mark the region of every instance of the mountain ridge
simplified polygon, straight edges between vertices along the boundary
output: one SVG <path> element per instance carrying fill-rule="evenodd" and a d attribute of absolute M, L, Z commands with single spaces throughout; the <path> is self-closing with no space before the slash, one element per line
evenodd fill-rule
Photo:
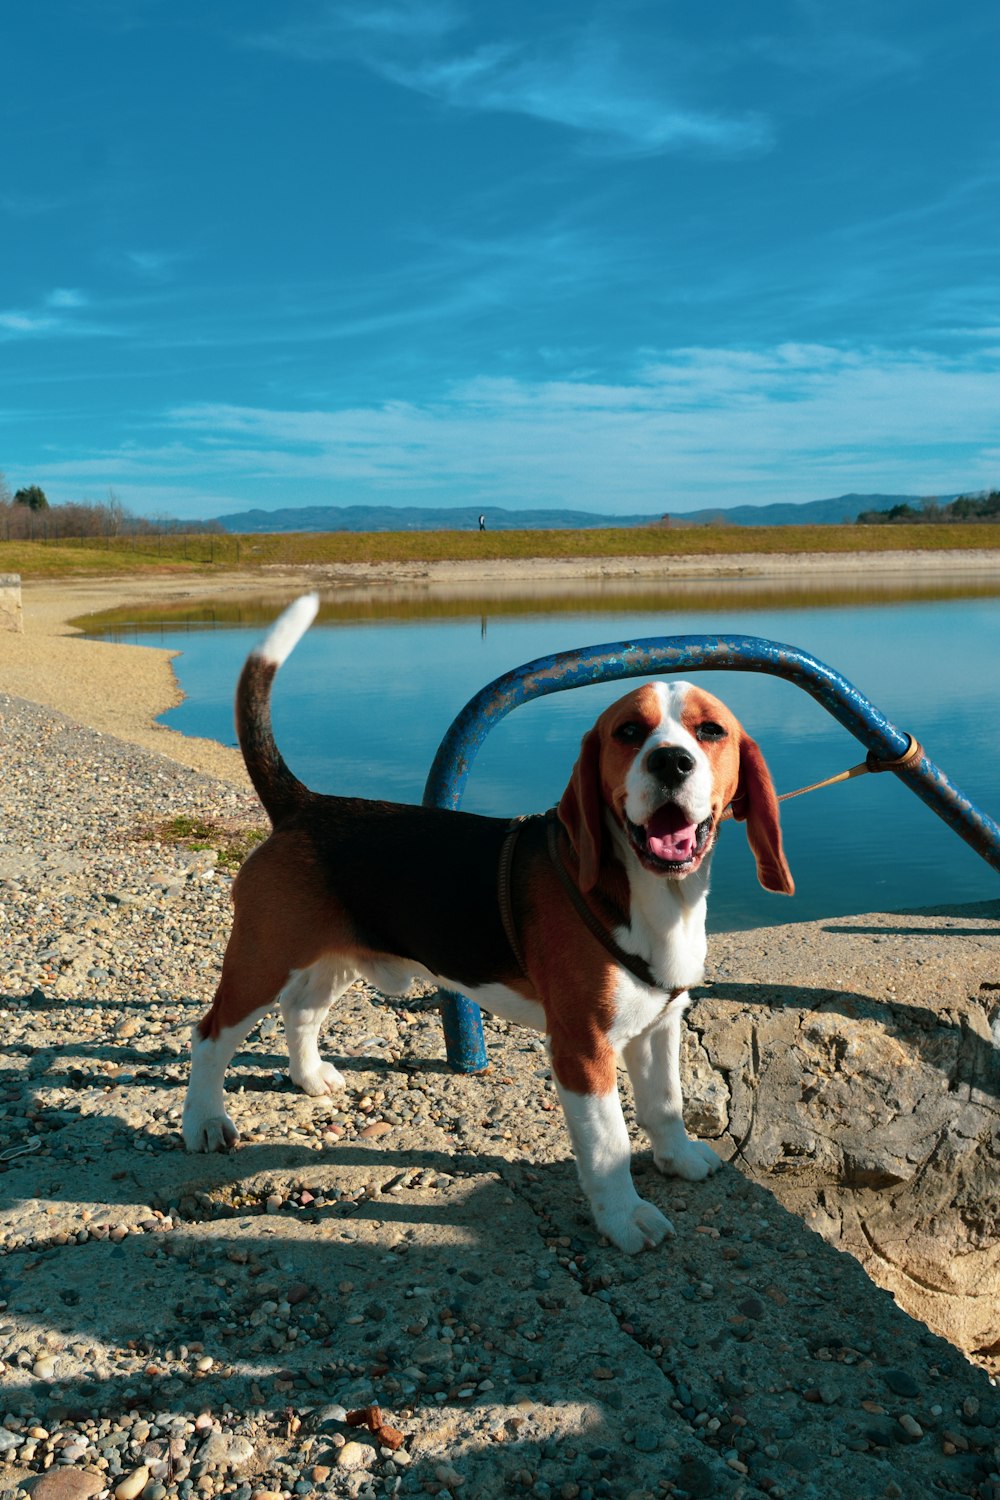
<path fill-rule="evenodd" d="M 566 508 L 511 509 L 498 506 L 468 506 L 448 507 L 369 505 L 286 507 L 274 510 L 254 509 L 215 518 L 215 523 L 227 532 L 245 534 L 280 533 L 286 532 L 476 530 L 481 513 L 489 530 L 626 528 L 668 525 L 678 527 L 714 524 L 741 526 L 824 525 L 853 523 L 862 510 L 885 510 L 900 504 L 921 505 L 925 497 L 911 495 L 851 494 L 809 502 L 776 502 L 765 505 L 717 506 L 684 513 L 611 515 Z"/>

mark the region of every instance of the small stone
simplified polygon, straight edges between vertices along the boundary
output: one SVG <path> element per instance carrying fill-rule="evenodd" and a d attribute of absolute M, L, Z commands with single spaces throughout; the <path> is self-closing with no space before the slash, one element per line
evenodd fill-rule
<path fill-rule="evenodd" d="M 360 1133 L 361 1138 L 374 1138 L 382 1136 L 390 1132 L 392 1128 L 389 1124 L 383 1121 L 377 1121 L 363 1129 Z"/>
<path fill-rule="evenodd" d="M 316 1426 L 324 1426 L 331 1423 L 345 1423 L 347 1415 L 346 1407 L 337 1403 L 329 1403 L 318 1409 L 315 1415 Z"/>
<path fill-rule="evenodd" d="M 737 1311 L 743 1316 L 749 1319 L 758 1320 L 764 1316 L 765 1310 L 763 1302 L 757 1297 L 753 1296 L 742 1299 L 737 1305 Z"/>
<path fill-rule="evenodd" d="M 924 1436 L 922 1427 L 911 1414 L 906 1413 L 899 1417 L 899 1425 L 908 1436 L 914 1440 L 918 1440 Z"/>
<path fill-rule="evenodd" d="M 336 1458 L 336 1464 L 338 1468 L 353 1470 L 368 1466 L 374 1458 L 374 1450 L 369 1446 L 356 1441 L 349 1440 L 340 1448 Z"/>
<path fill-rule="evenodd" d="M 114 1490 L 115 1500 L 136 1500 L 144 1488 L 150 1477 L 148 1467 L 144 1465 L 134 1470 L 119 1483 Z"/>
<path fill-rule="evenodd" d="M 32 1495 L 44 1500 L 86 1500 L 104 1488 L 104 1481 L 102 1477 L 79 1468 L 65 1467 L 57 1469 L 50 1469 L 39 1478 L 32 1488 Z"/>
<path fill-rule="evenodd" d="M 695 1458 L 683 1461 L 679 1468 L 677 1478 L 682 1489 L 686 1491 L 692 1500 L 715 1500 L 718 1490 L 712 1470 L 703 1460 Z"/>
<path fill-rule="evenodd" d="M 255 1457 L 255 1448 L 251 1441 L 244 1435 L 236 1434 L 228 1442 L 228 1463 L 235 1468 L 245 1467 Z"/>
<path fill-rule="evenodd" d="M 817 1455 L 805 1442 L 792 1441 L 786 1444 L 782 1453 L 782 1458 L 784 1462 L 802 1474 L 807 1474 L 813 1471 L 817 1465 Z"/>
<path fill-rule="evenodd" d="M 890 1390 L 897 1395 L 908 1398 L 914 1398 L 920 1394 L 920 1386 L 913 1376 L 906 1371 L 895 1369 L 885 1369 L 883 1373 L 883 1377 Z"/>

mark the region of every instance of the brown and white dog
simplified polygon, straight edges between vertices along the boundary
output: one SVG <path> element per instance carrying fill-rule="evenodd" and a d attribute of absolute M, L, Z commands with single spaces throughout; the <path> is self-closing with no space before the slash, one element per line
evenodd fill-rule
<path fill-rule="evenodd" d="M 745 821 L 762 885 L 791 895 L 793 883 L 783 854 L 774 789 L 758 747 L 719 699 L 684 681 L 639 686 L 603 712 L 587 735 L 555 818 L 522 823 L 510 863 L 507 908 L 498 899 L 498 869 L 510 826 L 503 818 L 313 793 L 290 773 L 273 740 L 268 699 L 275 672 L 314 619 L 319 599 L 308 594 L 289 607 L 245 664 L 236 693 L 236 729 L 249 773 L 274 829 L 248 858 L 234 883 L 234 922 L 214 1003 L 195 1029 L 182 1133 L 190 1151 L 229 1148 L 239 1135 L 224 1106 L 223 1075 L 236 1050 L 276 1000 L 284 1015 L 291 1079 L 308 1094 L 323 1095 L 343 1086 L 342 1075 L 318 1053 L 318 1032 L 332 1001 L 359 975 L 387 994 L 402 992 L 417 975 L 464 993 L 489 1011 L 544 1031 L 581 1181 L 600 1231 L 629 1254 L 656 1244 L 673 1229 L 658 1208 L 638 1196 L 631 1177 L 629 1140 L 617 1089 L 616 1056 L 621 1055 L 631 1077 L 637 1110 L 661 1172 L 699 1181 L 721 1165 L 712 1148 L 686 1136 L 679 1070 L 680 1027 L 690 987 L 702 979 L 709 864 L 723 812 Z"/>

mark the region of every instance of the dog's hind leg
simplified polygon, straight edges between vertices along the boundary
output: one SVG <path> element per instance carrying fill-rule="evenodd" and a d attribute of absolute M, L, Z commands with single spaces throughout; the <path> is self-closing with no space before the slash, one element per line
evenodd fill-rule
<path fill-rule="evenodd" d="M 333 957 L 325 957 L 318 960 L 307 969 L 293 972 L 279 997 L 286 1033 L 289 1057 L 289 1074 L 293 1082 L 307 1094 L 317 1096 L 328 1094 L 344 1086 L 344 1079 L 335 1067 L 322 1059 L 318 1047 L 319 1031 L 332 1002 L 340 996 L 356 976 L 355 972 Z"/>
<path fill-rule="evenodd" d="M 224 1108 L 224 1073 L 237 1050 L 274 1004 L 289 973 L 288 959 L 276 956 L 263 945 L 248 941 L 247 926 L 238 912 L 224 958 L 222 974 L 211 1008 L 193 1029 L 191 1047 L 191 1068 L 182 1121 L 183 1136 L 188 1151 L 218 1151 L 234 1145 L 240 1133 Z"/>

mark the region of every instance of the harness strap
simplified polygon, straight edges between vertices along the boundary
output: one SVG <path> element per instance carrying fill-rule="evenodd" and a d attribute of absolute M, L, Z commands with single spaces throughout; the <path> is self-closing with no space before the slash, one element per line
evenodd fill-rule
<path fill-rule="evenodd" d="M 559 850 L 559 825 L 554 808 L 547 815 L 547 843 L 549 856 L 559 878 L 574 908 L 586 927 L 617 963 L 645 985 L 660 988 L 646 960 L 621 948 L 585 900 L 578 886 L 566 868 Z M 673 998 L 682 991 L 671 993 Z"/>
<path fill-rule="evenodd" d="M 645 985 L 659 989 L 659 985 L 645 960 L 622 949 L 588 904 L 564 864 L 558 847 L 559 825 L 555 808 L 546 813 L 526 815 L 513 819 L 508 827 L 499 855 L 497 889 L 499 910 L 504 931 L 521 973 L 528 975 L 513 913 L 511 895 L 513 862 L 518 838 L 526 822 L 544 817 L 547 824 L 547 851 L 559 879 L 575 910 L 588 930 L 617 963 Z M 671 991 L 671 998 L 675 998 L 684 991 Z"/>
<path fill-rule="evenodd" d="M 505 933 L 521 974 L 526 975 L 526 967 L 513 914 L 511 900 L 511 874 L 517 840 L 527 817 L 523 815 L 510 820 L 499 856 L 497 887 L 499 911 Z"/>

